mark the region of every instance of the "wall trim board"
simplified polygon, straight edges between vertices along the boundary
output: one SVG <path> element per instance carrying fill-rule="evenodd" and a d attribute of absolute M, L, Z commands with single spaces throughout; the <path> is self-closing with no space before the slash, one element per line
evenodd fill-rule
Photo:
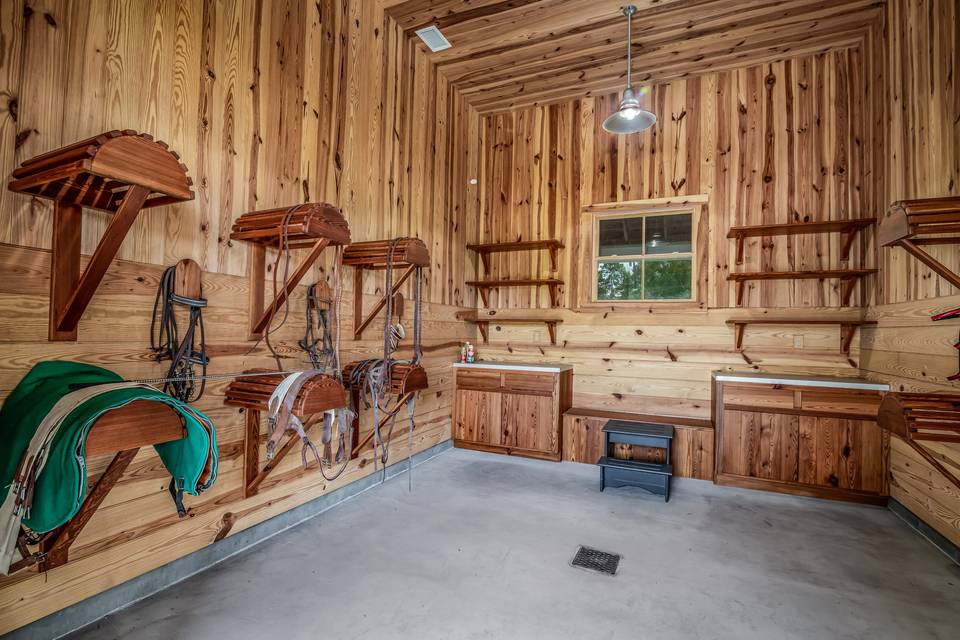
<path fill-rule="evenodd" d="M 371 474 L 313 500 L 157 568 L 17 629 L 3 636 L 4 640 L 13 640 L 37 638 L 60 638 L 94 625 L 104 617 L 134 604 L 191 577 L 280 534 L 300 525 L 381 484 L 379 474 Z M 452 440 L 448 439 L 412 456 L 414 466 L 421 466 L 452 448 Z M 403 474 L 406 470 L 405 460 L 401 459 L 387 468 L 387 481 Z"/>
<path fill-rule="evenodd" d="M 923 520 L 894 498 L 890 497 L 888 507 L 893 513 L 956 564 L 960 566 L 960 547 L 926 524 Z"/>

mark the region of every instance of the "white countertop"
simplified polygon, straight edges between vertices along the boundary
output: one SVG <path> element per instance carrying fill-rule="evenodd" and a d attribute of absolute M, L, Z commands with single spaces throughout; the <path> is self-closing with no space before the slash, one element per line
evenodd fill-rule
<path fill-rule="evenodd" d="M 477 369 L 500 370 L 556 373 L 573 369 L 572 365 L 561 365 L 549 363 L 513 363 L 486 361 L 481 361 L 472 363 L 456 363 L 452 364 L 452 368 L 463 369 Z"/>
<path fill-rule="evenodd" d="M 885 383 L 874 382 L 861 378 L 825 377 L 744 372 L 745 373 L 714 373 L 714 380 L 725 382 L 739 382 L 761 384 L 775 384 L 827 388 L 838 388 L 883 391 L 890 391 L 890 386 Z"/>

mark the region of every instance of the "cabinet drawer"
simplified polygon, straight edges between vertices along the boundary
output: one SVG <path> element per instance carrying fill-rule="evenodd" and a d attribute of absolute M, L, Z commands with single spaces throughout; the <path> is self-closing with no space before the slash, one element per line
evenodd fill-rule
<path fill-rule="evenodd" d="M 535 395 L 552 395 L 554 388 L 554 384 L 555 380 L 553 374 L 537 374 L 513 372 L 503 372 L 503 389 L 505 392 Z"/>
<path fill-rule="evenodd" d="M 457 388 L 487 391 L 499 391 L 501 386 L 501 373 L 496 371 L 464 371 L 462 370 L 457 372 L 456 382 Z"/>
<path fill-rule="evenodd" d="M 830 414 L 848 414 L 863 417 L 876 417 L 881 399 L 879 393 L 871 391 L 806 389 L 801 393 L 801 403 L 800 408 L 806 411 L 819 412 Z"/>
<path fill-rule="evenodd" d="M 737 385 L 726 383 L 723 387 L 723 401 L 725 405 L 734 405 L 738 407 L 747 407 L 756 409 L 771 408 L 789 409 L 795 407 L 795 391 L 777 385 L 763 384 Z"/>

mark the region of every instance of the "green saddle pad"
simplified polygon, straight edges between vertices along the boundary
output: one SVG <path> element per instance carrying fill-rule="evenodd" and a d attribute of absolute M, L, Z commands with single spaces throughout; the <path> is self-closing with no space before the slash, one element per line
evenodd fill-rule
<path fill-rule="evenodd" d="M 196 495 L 214 483 L 217 470 L 217 450 L 214 430 L 209 420 L 194 409 L 187 410 L 182 402 L 155 389 L 138 387 L 117 389 L 94 397 L 69 412 L 51 443 L 47 461 L 36 483 L 31 512 L 22 522 L 36 532 L 50 531 L 67 522 L 79 509 L 85 497 L 86 477 L 85 444 L 90 428 L 102 413 L 137 400 L 160 402 L 172 407 L 182 417 L 186 430 L 186 438 L 153 446 L 163 462 L 183 491 Z M 79 388 L 99 384 L 122 382 L 121 378 L 112 372 L 89 364 L 61 361 L 49 361 L 37 364 L 8 396 L 0 411 L 0 490 L 8 491 L 19 463 L 39 425 L 61 397 Z M 210 459 L 210 475 L 202 485 L 199 480 Z M 212 427 L 207 429 L 197 418 L 197 414 Z"/>

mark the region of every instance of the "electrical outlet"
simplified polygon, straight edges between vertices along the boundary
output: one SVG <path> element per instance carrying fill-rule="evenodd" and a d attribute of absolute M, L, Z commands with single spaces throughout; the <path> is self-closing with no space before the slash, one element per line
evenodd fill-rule
<path fill-rule="evenodd" d="M 803 348 L 803 334 L 794 334 L 794 348 L 799 349 Z"/>

